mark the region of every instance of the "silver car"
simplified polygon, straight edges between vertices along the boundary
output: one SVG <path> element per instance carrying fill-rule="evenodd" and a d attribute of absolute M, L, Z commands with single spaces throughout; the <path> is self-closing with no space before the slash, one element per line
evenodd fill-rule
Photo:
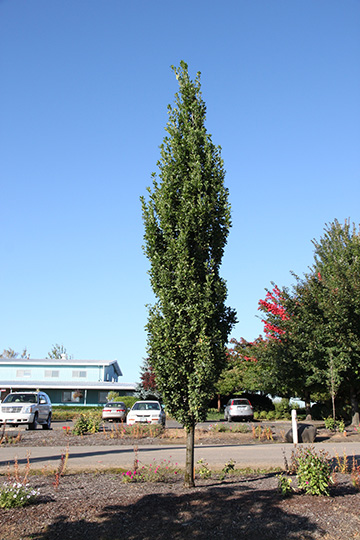
<path fill-rule="evenodd" d="M 115 421 L 124 422 L 126 419 L 126 415 L 127 411 L 126 406 L 123 402 L 119 402 L 113 401 L 115 402 L 109 402 L 104 405 L 102 412 L 102 420 Z"/>
<path fill-rule="evenodd" d="M 37 425 L 41 424 L 44 430 L 49 430 L 51 427 L 52 407 L 50 399 L 46 393 L 42 392 L 35 392 L 27 391 L 25 392 L 17 392 L 8 394 L 0 406 L 0 424 L 16 426 L 21 425 L 28 425 L 28 429 L 32 430 L 36 429 Z"/>
<path fill-rule="evenodd" d="M 224 419 L 230 422 L 234 420 L 235 418 L 240 419 L 244 419 L 252 421 L 254 415 L 254 411 L 249 400 L 245 398 L 231 398 L 225 407 L 224 415 Z"/>

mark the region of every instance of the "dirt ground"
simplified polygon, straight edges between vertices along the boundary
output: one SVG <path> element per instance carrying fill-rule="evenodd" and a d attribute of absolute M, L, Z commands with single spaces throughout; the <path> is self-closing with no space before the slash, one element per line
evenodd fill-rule
<path fill-rule="evenodd" d="M 337 473 L 330 497 L 312 497 L 296 491 L 290 498 L 282 498 L 278 491 L 278 480 L 275 472 L 246 475 L 236 472 L 221 479 L 214 474 L 206 480 L 197 475 L 195 488 L 187 489 L 183 487 L 183 479 L 180 473 L 163 483 L 123 483 L 121 473 L 100 473 L 64 474 L 57 483 L 55 475 L 29 476 L 30 486 L 40 489 L 40 496 L 36 504 L 22 508 L 0 511 L 0 539 L 15 540 L 31 539 L 42 540 L 72 539 L 81 540 L 132 540 L 181 539 L 194 538 L 198 539 L 295 540 L 340 540 L 360 539 L 360 492 L 352 486 L 350 475 Z M 20 445 L 33 446 L 38 444 L 65 445 L 67 438 L 71 437 L 71 444 L 103 444 L 106 436 L 106 444 L 132 444 L 126 437 L 115 438 L 111 425 L 105 432 L 74 439 L 58 427 L 47 433 L 40 430 L 33 432 L 21 431 Z M 197 436 L 198 440 L 207 437 L 208 442 L 222 444 L 258 442 L 251 433 L 213 433 L 202 429 Z M 168 441 L 181 440 L 179 430 L 168 430 L 169 438 L 163 439 L 164 445 Z M 281 427 L 273 430 L 273 440 L 281 443 L 282 431 Z M 319 440 L 333 440 L 329 433 L 319 430 Z M 136 439 L 136 444 L 149 443 L 148 439 Z M 348 432 L 347 437 L 359 437 L 356 431 Z M 271 440 L 264 439 L 263 444 L 274 444 Z M 0 484 L 6 481 L 7 477 L 0 477 Z M 296 480 L 294 476 L 293 485 L 296 489 Z"/>
<path fill-rule="evenodd" d="M 106 423 L 98 433 L 79 436 L 73 435 L 71 431 L 73 426 L 72 422 L 54 422 L 50 431 L 39 429 L 31 432 L 24 427 L 16 428 L 7 428 L 3 436 L 0 432 L 0 445 L 15 444 L 22 447 L 45 446 L 65 446 L 69 443 L 70 447 L 87 445 L 87 446 L 133 444 L 139 445 L 144 444 L 171 444 L 175 442 L 180 444 L 185 443 L 185 433 L 183 429 L 175 428 L 167 428 L 159 437 L 152 437 L 148 430 L 139 427 L 135 436 L 130 437 L 124 433 L 124 428 L 121 424 L 113 423 Z M 228 424 L 224 422 L 213 422 L 196 429 L 195 443 L 205 442 L 211 444 L 239 445 L 244 444 L 269 444 L 285 442 L 285 435 L 291 426 L 291 422 L 272 422 L 238 423 Z M 316 442 L 332 442 L 345 440 L 344 434 L 333 433 L 325 429 L 322 423 L 317 422 L 317 431 Z M 346 440 L 351 441 L 360 441 L 360 431 L 349 426 L 346 430 Z"/>

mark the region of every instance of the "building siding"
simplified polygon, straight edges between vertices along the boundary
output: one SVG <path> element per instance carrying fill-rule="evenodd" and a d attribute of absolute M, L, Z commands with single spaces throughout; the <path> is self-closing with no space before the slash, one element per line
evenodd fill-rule
<path fill-rule="evenodd" d="M 105 402 L 105 395 L 112 390 L 124 395 L 134 395 L 135 385 L 131 383 L 127 385 L 118 381 L 121 371 L 117 361 L 94 361 L 61 359 L 57 360 L 47 359 L 34 360 L 12 359 L 0 358 L 0 372 L 1 400 L 11 390 L 16 390 L 17 386 L 22 390 L 38 388 L 46 392 L 54 405 L 100 405 Z M 81 397 L 76 396 L 80 391 Z"/>

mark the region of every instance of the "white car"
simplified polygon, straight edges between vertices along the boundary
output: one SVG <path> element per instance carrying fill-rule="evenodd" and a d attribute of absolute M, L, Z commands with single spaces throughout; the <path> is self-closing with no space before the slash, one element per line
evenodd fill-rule
<path fill-rule="evenodd" d="M 41 424 L 44 430 L 49 430 L 51 426 L 52 407 L 50 399 L 46 393 L 40 392 L 24 391 L 26 392 L 17 392 L 8 394 L 0 406 L 0 424 L 16 426 L 21 425 L 28 425 L 28 429 L 32 430 L 36 429 L 37 425 Z"/>
<path fill-rule="evenodd" d="M 137 423 L 156 424 L 160 424 L 165 427 L 166 416 L 164 411 L 161 406 L 160 402 L 156 401 L 137 401 L 128 413 L 127 418 L 127 425 L 132 425 Z"/>

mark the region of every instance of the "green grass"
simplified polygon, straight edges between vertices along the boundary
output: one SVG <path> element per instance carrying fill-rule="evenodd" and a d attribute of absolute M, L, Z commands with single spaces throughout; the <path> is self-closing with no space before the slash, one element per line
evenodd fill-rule
<path fill-rule="evenodd" d="M 207 421 L 218 422 L 216 421 L 224 420 L 224 411 L 218 412 L 217 409 L 209 409 L 207 415 Z"/>

